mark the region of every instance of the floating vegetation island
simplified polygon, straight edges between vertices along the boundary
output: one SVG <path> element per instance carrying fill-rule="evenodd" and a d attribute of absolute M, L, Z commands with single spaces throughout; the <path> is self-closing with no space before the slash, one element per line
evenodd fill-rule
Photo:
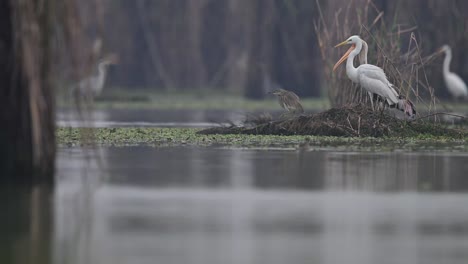
<path fill-rule="evenodd" d="M 321 113 L 296 117 L 275 121 L 267 121 L 261 124 L 241 126 L 217 127 L 202 130 L 194 128 L 150 128 L 144 127 L 110 128 L 77 128 L 61 127 L 57 129 L 58 144 L 63 147 L 88 146 L 138 146 L 161 147 L 194 146 L 205 147 L 209 146 L 224 147 L 301 149 L 318 150 L 328 148 L 347 150 L 391 151 L 399 149 L 404 150 L 437 150 L 466 152 L 468 148 L 468 131 L 464 129 L 456 129 L 420 119 L 413 121 L 402 120 L 381 112 L 373 112 L 367 108 L 359 106 L 330 109 Z"/>
<path fill-rule="evenodd" d="M 455 129 L 423 119 L 409 120 L 400 119 L 390 115 L 383 111 L 373 111 L 369 108 L 362 105 L 358 105 L 331 109 L 317 114 L 305 115 L 275 121 L 263 122 L 258 122 L 254 125 L 223 127 L 210 128 L 199 132 L 201 134 L 238 134 L 261 135 L 304 135 L 323 136 L 346 137 L 373 137 L 377 138 L 386 137 L 392 137 L 405 138 L 426 136 L 427 137 L 444 137 L 456 139 L 466 139 L 468 135 L 467 129 Z"/>

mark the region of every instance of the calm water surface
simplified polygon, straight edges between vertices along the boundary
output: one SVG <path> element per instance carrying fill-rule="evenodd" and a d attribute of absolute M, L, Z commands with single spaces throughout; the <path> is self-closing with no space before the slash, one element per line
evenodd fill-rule
<path fill-rule="evenodd" d="M 54 263 L 185 263 L 200 264 L 223 263 L 344 263 L 350 264 L 383 263 L 468 263 L 468 155 L 457 153 L 408 153 L 402 152 L 380 153 L 358 153 L 323 151 L 303 152 L 295 151 L 203 148 L 133 148 L 105 148 L 98 151 L 73 148 L 60 150 L 58 164 L 58 185 L 53 198 L 53 233 L 51 245 Z"/>
<path fill-rule="evenodd" d="M 130 126 L 149 127 L 211 127 L 218 124 L 233 123 L 239 123 L 253 114 L 260 114 L 264 111 L 254 112 L 250 112 L 239 110 L 234 111 L 228 110 L 183 110 L 137 109 L 113 109 L 95 110 L 88 114 L 84 114 L 80 119 L 76 111 L 63 109 L 57 113 L 57 124 L 60 126 L 69 126 L 78 127 L 82 126 L 107 127 L 126 127 Z M 279 114 L 278 111 L 272 114 Z"/>
<path fill-rule="evenodd" d="M 468 263 L 468 153 L 450 152 L 407 152 L 399 151 L 383 153 L 369 152 L 277 150 L 270 149 L 196 148 L 186 147 L 168 148 L 125 147 L 100 149 L 62 148 L 58 150 L 57 171 L 57 184 L 54 190 L 42 187 L 32 189 L 0 188 L 0 204 L 6 213 L 0 217 L 0 263 L 25 264 L 29 263 L 80 264 L 96 263 L 109 264 L 171 263 L 178 264 L 258 264 L 310 263 L 327 264 L 409 264 Z M 246 113 L 190 111 L 181 112 L 121 111 L 95 111 L 96 126 L 210 126 L 217 123 L 242 119 Z M 61 112 L 58 117 L 60 125 L 82 125 L 72 114 Z"/>

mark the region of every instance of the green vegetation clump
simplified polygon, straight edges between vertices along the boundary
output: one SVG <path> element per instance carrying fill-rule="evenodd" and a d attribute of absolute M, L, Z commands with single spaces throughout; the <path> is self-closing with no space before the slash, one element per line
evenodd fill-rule
<path fill-rule="evenodd" d="M 134 146 L 167 147 L 190 146 L 195 147 L 223 147 L 277 149 L 292 150 L 315 150 L 332 149 L 338 151 L 382 151 L 405 150 L 430 150 L 459 151 L 464 152 L 468 151 L 467 138 L 456 138 L 444 136 L 438 136 L 396 137 L 383 137 L 379 138 L 367 137 L 344 137 L 297 135 L 286 136 L 276 135 L 217 134 L 200 134 L 201 129 L 189 128 L 77 128 L 61 127 L 56 130 L 57 139 L 60 147 L 115 146 L 119 147 Z"/>
<path fill-rule="evenodd" d="M 269 135 L 201 135 L 197 133 L 201 129 L 189 128 L 106 128 L 81 128 L 59 127 L 56 132 L 59 146 L 85 146 L 90 145 L 113 146 L 134 146 L 139 145 L 156 146 L 181 146 L 185 145 L 208 146 L 223 146 L 246 147 L 285 147 L 294 146 L 305 141 L 305 136 L 293 136 L 289 137 Z M 324 141 L 327 138 L 323 137 Z"/>

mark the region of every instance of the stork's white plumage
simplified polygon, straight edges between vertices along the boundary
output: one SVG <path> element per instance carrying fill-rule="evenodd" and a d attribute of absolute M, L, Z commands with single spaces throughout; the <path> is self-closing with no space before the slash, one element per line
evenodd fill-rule
<path fill-rule="evenodd" d="M 73 88 L 73 92 L 74 96 L 86 97 L 90 97 L 92 98 L 100 95 L 104 87 L 107 73 L 107 67 L 112 64 L 116 63 L 115 57 L 111 57 L 106 59 L 101 60 L 98 64 L 96 73 L 82 80 Z"/>
<path fill-rule="evenodd" d="M 367 58 L 368 54 L 368 46 L 367 42 L 361 39 L 362 45 L 362 49 L 358 56 L 360 65 L 364 64 L 368 64 Z M 374 94 L 368 91 L 369 98 L 371 103 L 371 104 L 373 110 L 374 108 L 373 102 Z"/>
<path fill-rule="evenodd" d="M 352 36 L 345 41 L 335 46 L 336 47 L 347 45 L 351 45 L 351 47 L 335 65 L 333 69 L 334 70 L 346 60 L 346 72 L 348 77 L 355 83 L 359 84 L 364 89 L 370 93 L 376 94 L 382 97 L 387 102 L 390 107 L 394 107 L 405 112 L 408 116 L 413 117 L 415 116 L 416 112 L 415 108 L 412 102 L 400 96 L 393 86 L 388 80 L 383 70 L 375 65 L 367 64 L 362 64 L 356 68 L 353 64 L 354 59 L 361 51 L 363 47 L 363 40 L 358 36 Z"/>
<path fill-rule="evenodd" d="M 445 83 L 449 91 L 453 97 L 458 98 L 464 98 L 468 96 L 468 91 L 467 86 L 463 80 L 456 74 L 449 71 L 450 64 L 452 57 L 452 52 L 450 46 L 444 45 L 438 52 L 445 52 L 445 57 L 443 65 L 443 74 Z"/>

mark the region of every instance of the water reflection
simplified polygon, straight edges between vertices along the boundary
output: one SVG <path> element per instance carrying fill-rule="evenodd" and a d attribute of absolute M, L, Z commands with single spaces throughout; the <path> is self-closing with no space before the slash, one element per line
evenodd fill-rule
<path fill-rule="evenodd" d="M 59 177 L 64 177 L 64 180 L 80 179 L 84 169 L 91 175 L 111 175 L 108 183 L 129 186 L 162 187 L 206 187 L 215 188 L 321 190 L 400 191 L 468 191 L 468 179 L 465 174 L 468 170 L 468 155 L 463 153 L 403 152 L 373 153 L 375 152 L 300 151 L 203 148 L 164 148 L 160 149 L 141 147 L 124 148 L 106 148 L 98 150 L 64 149 L 59 157 Z M 96 163 L 97 157 L 101 158 L 101 166 Z M 93 162 L 88 165 L 87 159 Z"/>
<path fill-rule="evenodd" d="M 440 196 L 403 194 L 399 196 L 385 195 L 329 193 L 254 192 L 168 190 L 153 191 L 139 189 L 118 188 L 104 190 L 96 197 L 99 201 L 93 211 L 94 221 L 90 247 L 95 251 L 90 262 L 109 263 L 150 263 L 155 260 L 167 263 L 302 263 L 310 261 L 317 263 L 379 263 L 387 260 L 391 263 L 465 263 L 468 256 L 466 252 L 468 239 L 468 213 L 458 207 L 465 204 L 467 196 L 444 195 Z"/>
<path fill-rule="evenodd" d="M 468 178 L 465 176 L 468 171 L 468 157 L 466 154 L 446 153 L 432 153 L 428 152 L 416 153 L 404 153 L 400 152 L 384 153 L 360 153 L 332 152 L 327 154 L 326 189 L 338 189 L 384 191 L 415 191 L 419 190 L 424 191 L 468 191 Z"/>
<path fill-rule="evenodd" d="M 39 186 L 19 188 L 15 186 L 0 186 L 0 206 L 3 211 L 0 221 L 0 263 L 15 263 L 34 264 L 51 263 L 51 258 L 50 254 L 51 250 L 52 218 L 53 213 L 52 200 L 52 192 L 50 188 L 45 186 Z"/>
<path fill-rule="evenodd" d="M 255 263 L 465 263 L 468 259 L 468 211 L 466 207 L 468 183 L 466 179 L 467 155 L 450 153 L 355 153 L 324 151 L 313 152 L 201 148 L 110 148 L 102 150 L 103 163 L 89 165 L 87 171 L 88 181 L 79 180 L 86 163 L 83 149 L 60 149 L 58 172 L 60 179 L 55 198 L 55 221 L 54 250 L 56 263 Z M 97 180 L 98 175 L 108 175 Z"/>

